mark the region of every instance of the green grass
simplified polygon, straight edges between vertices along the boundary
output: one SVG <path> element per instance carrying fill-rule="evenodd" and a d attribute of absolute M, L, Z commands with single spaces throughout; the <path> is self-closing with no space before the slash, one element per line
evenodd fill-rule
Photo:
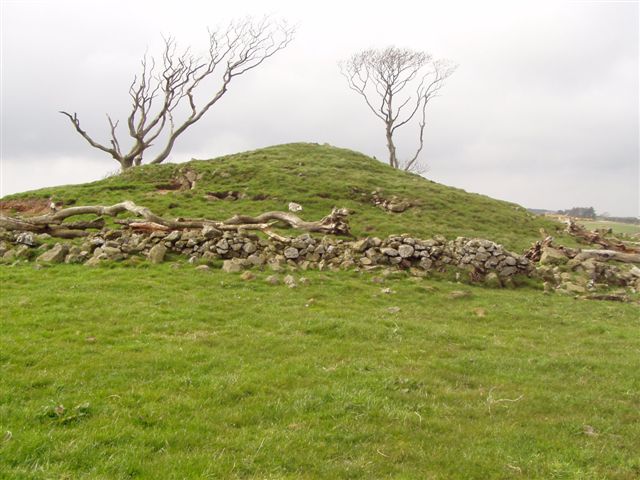
<path fill-rule="evenodd" d="M 604 229 L 612 229 L 612 234 L 620 234 L 631 235 L 640 234 L 640 225 L 636 225 L 627 223 L 608 221 L 580 221 L 579 223 L 589 230 Z"/>
<path fill-rule="evenodd" d="M 107 179 L 87 184 L 56 187 L 9 196 L 4 199 L 27 198 L 47 198 L 52 195 L 68 204 L 112 204 L 128 199 L 149 207 L 160 215 L 223 219 L 238 213 L 257 214 L 270 210 L 286 210 L 290 200 L 299 203 L 305 208 L 300 216 L 313 221 L 327 214 L 333 206 L 346 207 L 353 210 L 351 221 L 354 236 L 384 236 L 407 233 L 426 239 L 440 233 L 449 238 L 460 236 L 487 238 L 503 244 L 509 249 L 520 252 L 528 248 L 533 241 L 540 239 L 539 229 L 543 228 L 559 240 L 572 243 L 556 230 L 564 228 L 559 223 L 531 214 L 518 205 L 438 184 L 415 175 L 399 171 L 359 153 L 324 145 L 308 144 L 288 144 L 228 156 L 209 161 L 193 161 L 187 164 L 147 165 Z M 178 169 L 191 168 L 204 175 L 194 190 L 159 195 L 156 187 L 169 184 Z M 379 188 L 386 197 L 395 195 L 413 202 L 415 206 L 400 214 L 388 213 L 372 205 L 366 197 Z M 205 191 L 241 191 L 247 194 L 247 199 L 235 201 L 214 201 L 205 199 Z M 266 200 L 252 200 L 258 195 L 268 195 Z"/>
<path fill-rule="evenodd" d="M 372 274 L 304 272 L 310 283 L 294 289 L 265 283 L 266 271 L 250 282 L 219 271 L 202 272 L 188 266 L 118 264 L 92 269 L 71 264 L 37 269 L 28 264 L 0 265 L 0 479 L 331 478 L 501 479 L 505 478 L 630 479 L 640 478 L 640 339 L 638 305 L 590 302 L 544 293 L 534 287 L 495 290 L 397 274 L 377 284 Z M 481 237 L 503 243 L 509 250 L 522 251 L 539 238 L 541 228 L 562 243 L 573 244 L 556 229 L 564 227 L 515 205 L 442 185 L 396 170 L 354 151 L 312 144 L 289 144 L 203 161 L 142 167 L 97 182 L 43 189 L 5 199 L 54 198 L 68 204 L 112 204 L 128 198 L 162 215 L 222 219 L 237 213 L 251 214 L 286 209 L 290 200 L 302 204 L 304 219 L 318 219 L 335 206 L 351 208 L 354 236 L 409 233 L 426 239 L 435 235 Z M 415 206 L 401 214 L 388 214 L 367 201 L 373 189 L 411 201 Z M 161 194 L 157 190 L 187 166 L 203 176 L 194 190 Z M 242 190 L 247 198 L 236 201 L 207 201 L 206 191 Z M 452 299 L 453 290 L 465 290 L 470 295 Z"/>
<path fill-rule="evenodd" d="M 496 290 L 400 276 L 378 285 L 369 274 L 305 272 L 311 283 L 294 289 L 266 284 L 263 272 L 251 283 L 219 271 L 199 272 L 186 265 L 176 270 L 166 266 L 95 268 L 65 265 L 37 270 L 30 265 L 1 266 L 2 340 L 0 354 L 0 477 L 16 479 L 342 478 L 490 479 L 494 478 L 633 479 L 640 477 L 640 322 L 636 305 L 579 301 L 530 289 Z M 453 300 L 448 296 L 452 290 L 468 290 L 470 296 Z"/>

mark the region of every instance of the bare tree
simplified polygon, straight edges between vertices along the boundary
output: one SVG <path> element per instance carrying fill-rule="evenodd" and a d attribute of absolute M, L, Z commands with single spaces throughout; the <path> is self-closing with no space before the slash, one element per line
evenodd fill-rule
<path fill-rule="evenodd" d="M 164 38 L 164 50 L 160 61 L 143 56 L 141 63 L 141 71 L 134 79 L 129 89 L 129 95 L 132 101 L 131 111 L 126 122 L 130 146 L 123 148 L 118 133 L 119 122 L 107 115 L 110 137 L 109 144 L 97 142 L 82 129 L 77 113 L 59 112 L 68 117 L 76 131 L 93 147 L 107 153 L 119 163 L 123 171 L 142 163 L 145 152 L 157 141 L 164 145 L 149 163 L 161 163 L 168 157 L 177 138 L 189 127 L 201 119 L 206 112 L 222 98 L 233 79 L 257 67 L 292 41 L 295 30 L 283 22 L 274 22 L 266 18 L 260 21 L 245 19 L 231 23 L 228 27 L 209 32 L 209 47 L 206 57 L 194 57 L 189 49 L 179 52 L 174 37 Z M 196 97 L 197 88 L 208 91 L 200 102 Z M 185 118 L 179 123 L 174 122 L 174 116 L 179 114 L 181 109 Z M 215 87 L 201 85 L 208 80 L 215 83 Z"/>
<path fill-rule="evenodd" d="M 362 96 L 373 113 L 384 122 L 387 145 L 389 152 L 389 163 L 392 167 L 410 171 L 418 170 L 418 157 L 424 146 L 423 136 L 426 123 L 426 105 L 436 96 L 446 80 L 454 71 L 456 67 L 445 60 L 435 60 L 429 53 L 393 47 L 389 47 L 382 50 L 370 49 L 355 54 L 345 61 L 340 63 L 341 72 L 348 82 L 350 88 Z M 410 122 L 419 114 L 418 146 L 414 155 L 403 161 L 398 159 L 394 136 L 397 130 Z"/>

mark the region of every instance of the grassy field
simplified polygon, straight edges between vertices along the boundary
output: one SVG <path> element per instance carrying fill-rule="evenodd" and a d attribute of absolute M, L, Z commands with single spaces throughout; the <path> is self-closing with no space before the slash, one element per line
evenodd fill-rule
<path fill-rule="evenodd" d="M 310 283 L 293 289 L 264 282 L 265 272 L 250 282 L 220 271 L 202 272 L 185 265 L 175 269 L 166 264 L 158 266 L 87 268 L 70 264 L 37 270 L 31 265 L 0 266 L 2 321 L 0 359 L 0 477 L 14 479 L 349 478 L 484 479 L 524 478 L 555 479 L 636 479 L 640 477 L 640 319 L 636 305 L 580 301 L 531 289 L 495 290 L 426 279 L 388 278 L 381 283 L 372 274 L 304 272 Z"/>
<path fill-rule="evenodd" d="M 521 252 L 539 239 L 541 227 L 561 241 L 572 243 L 556 230 L 564 228 L 561 224 L 529 213 L 521 206 L 438 184 L 422 177 L 397 170 L 357 152 L 324 145 L 308 144 L 290 144 L 271 147 L 206 161 L 195 161 L 185 164 L 147 165 L 107 179 L 87 184 L 56 187 L 9 196 L 3 199 L 46 199 L 51 196 L 67 205 L 106 205 L 129 199 L 151 208 L 154 212 L 171 217 L 204 217 L 212 219 L 224 219 L 238 213 L 253 215 L 272 210 L 286 210 L 289 202 L 294 201 L 305 207 L 300 216 L 307 220 L 316 220 L 327 214 L 335 206 L 351 208 L 351 223 L 354 236 L 387 236 L 393 234 L 407 233 L 429 239 L 438 233 L 452 239 L 458 236 L 487 238 L 503 244 L 509 249 Z M 387 199 L 394 195 L 411 202 L 415 206 L 402 213 L 388 213 L 370 203 L 370 193 L 378 188 Z M 166 191 L 177 171 L 188 167 L 203 176 L 192 191 Z M 235 201 L 207 199 L 206 192 L 240 191 L 246 197 Z"/>
<path fill-rule="evenodd" d="M 604 229 L 612 229 L 613 234 L 622 234 L 631 235 L 640 234 L 640 225 L 636 225 L 627 223 L 608 221 L 580 221 L 579 223 L 583 225 L 589 230 Z"/>

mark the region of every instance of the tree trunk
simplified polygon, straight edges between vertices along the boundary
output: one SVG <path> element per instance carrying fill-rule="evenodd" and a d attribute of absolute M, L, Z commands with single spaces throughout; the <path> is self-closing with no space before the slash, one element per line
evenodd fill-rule
<path fill-rule="evenodd" d="M 575 259 L 580 261 L 592 258 L 601 261 L 607 261 L 612 260 L 627 263 L 636 263 L 640 264 L 640 254 L 627 253 L 611 250 L 597 250 L 583 250 L 574 257 Z"/>
<path fill-rule="evenodd" d="M 394 168 L 398 168 L 398 163 L 397 159 L 396 148 L 393 141 L 392 133 L 390 124 L 387 124 L 386 133 L 387 147 L 389 151 L 389 164 Z"/>
<path fill-rule="evenodd" d="M 236 215 L 225 221 L 219 221 L 204 219 L 167 219 L 157 215 L 147 208 L 136 204 L 131 201 L 126 201 L 110 206 L 81 206 L 71 207 L 44 215 L 26 218 L 17 218 L 0 215 L 0 227 L 14 231 L 30 231 L 40 233 L 48 233 L 55 237 L 62 230 L 66 236 L 73 230 L 77 232 L 75 236 L 88 235 L 82 230 L 101 228 L 104 224 L 101 218 L 88 222 L 62 223 L 66 218 L 86 214 L 115 216 L 123 212 L 129 212 L 145 220 L 133 219 L 116 220 L 116 222 L 134 228 L 138 227 L 142 230 L 162 230 L 199 229 L 206 226 L 221 230 L 260 230 L 271 236 L 276 235 L 268 230 L 278 223 L 300 230 L 340 235 L 351 235 L 347 219 L 349 213 L 347 209 L 333 209 L 330 214 L 315 222 L 305 221 L 291 212 L 266 212 L 256 217 Z"/>

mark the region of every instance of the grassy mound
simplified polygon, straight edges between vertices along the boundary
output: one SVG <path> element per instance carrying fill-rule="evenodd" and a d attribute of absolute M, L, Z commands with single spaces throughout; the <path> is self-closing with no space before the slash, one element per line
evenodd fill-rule
<path fill-rule="evenodd" d="M 185 164 L 148 165 L 103 180 L 85 184 L 48 188 L 5 197 L 11 199 L 53 198 L 66 204 L 111 204 L 127 199 L 149 207 L 159 214 L 174 217 L 204 217 L 221 220 L 237 213 L 256 214 L 271 210 L 285 210 L 291 200 L 305 207 L 301 215 L 305 219 L 316 220 L 328 213 L 333 206 L 347 207 L 354 211 L 351 222 L 354 235 L 383 237 L 391 234 L 408 233 L 425 239 L 438 234 L 451 238 L 458 236 L 481 237 L 496 241 L 515 251 L 523 250 L 539 237 L 540 227 L 555 234 L 559 224 L 530 214 L 521 206 L 438 184 L 416 175 L 399 171 L 357 152 L 318 144 L 288 144 L 207 160 L 195 160 Z M 371 193 L 377 189 L 386 198 L 397 197 L 414 205 L 402 213 L 390 213 L 371 203 Z M 201 176 L 193 190 L 179 190 L 175 179 L 186 170 L 192 170 Z M 214 194 L 228 191 L 239 192 L 242 198 L 235 200 L 216 200 Z"/>

